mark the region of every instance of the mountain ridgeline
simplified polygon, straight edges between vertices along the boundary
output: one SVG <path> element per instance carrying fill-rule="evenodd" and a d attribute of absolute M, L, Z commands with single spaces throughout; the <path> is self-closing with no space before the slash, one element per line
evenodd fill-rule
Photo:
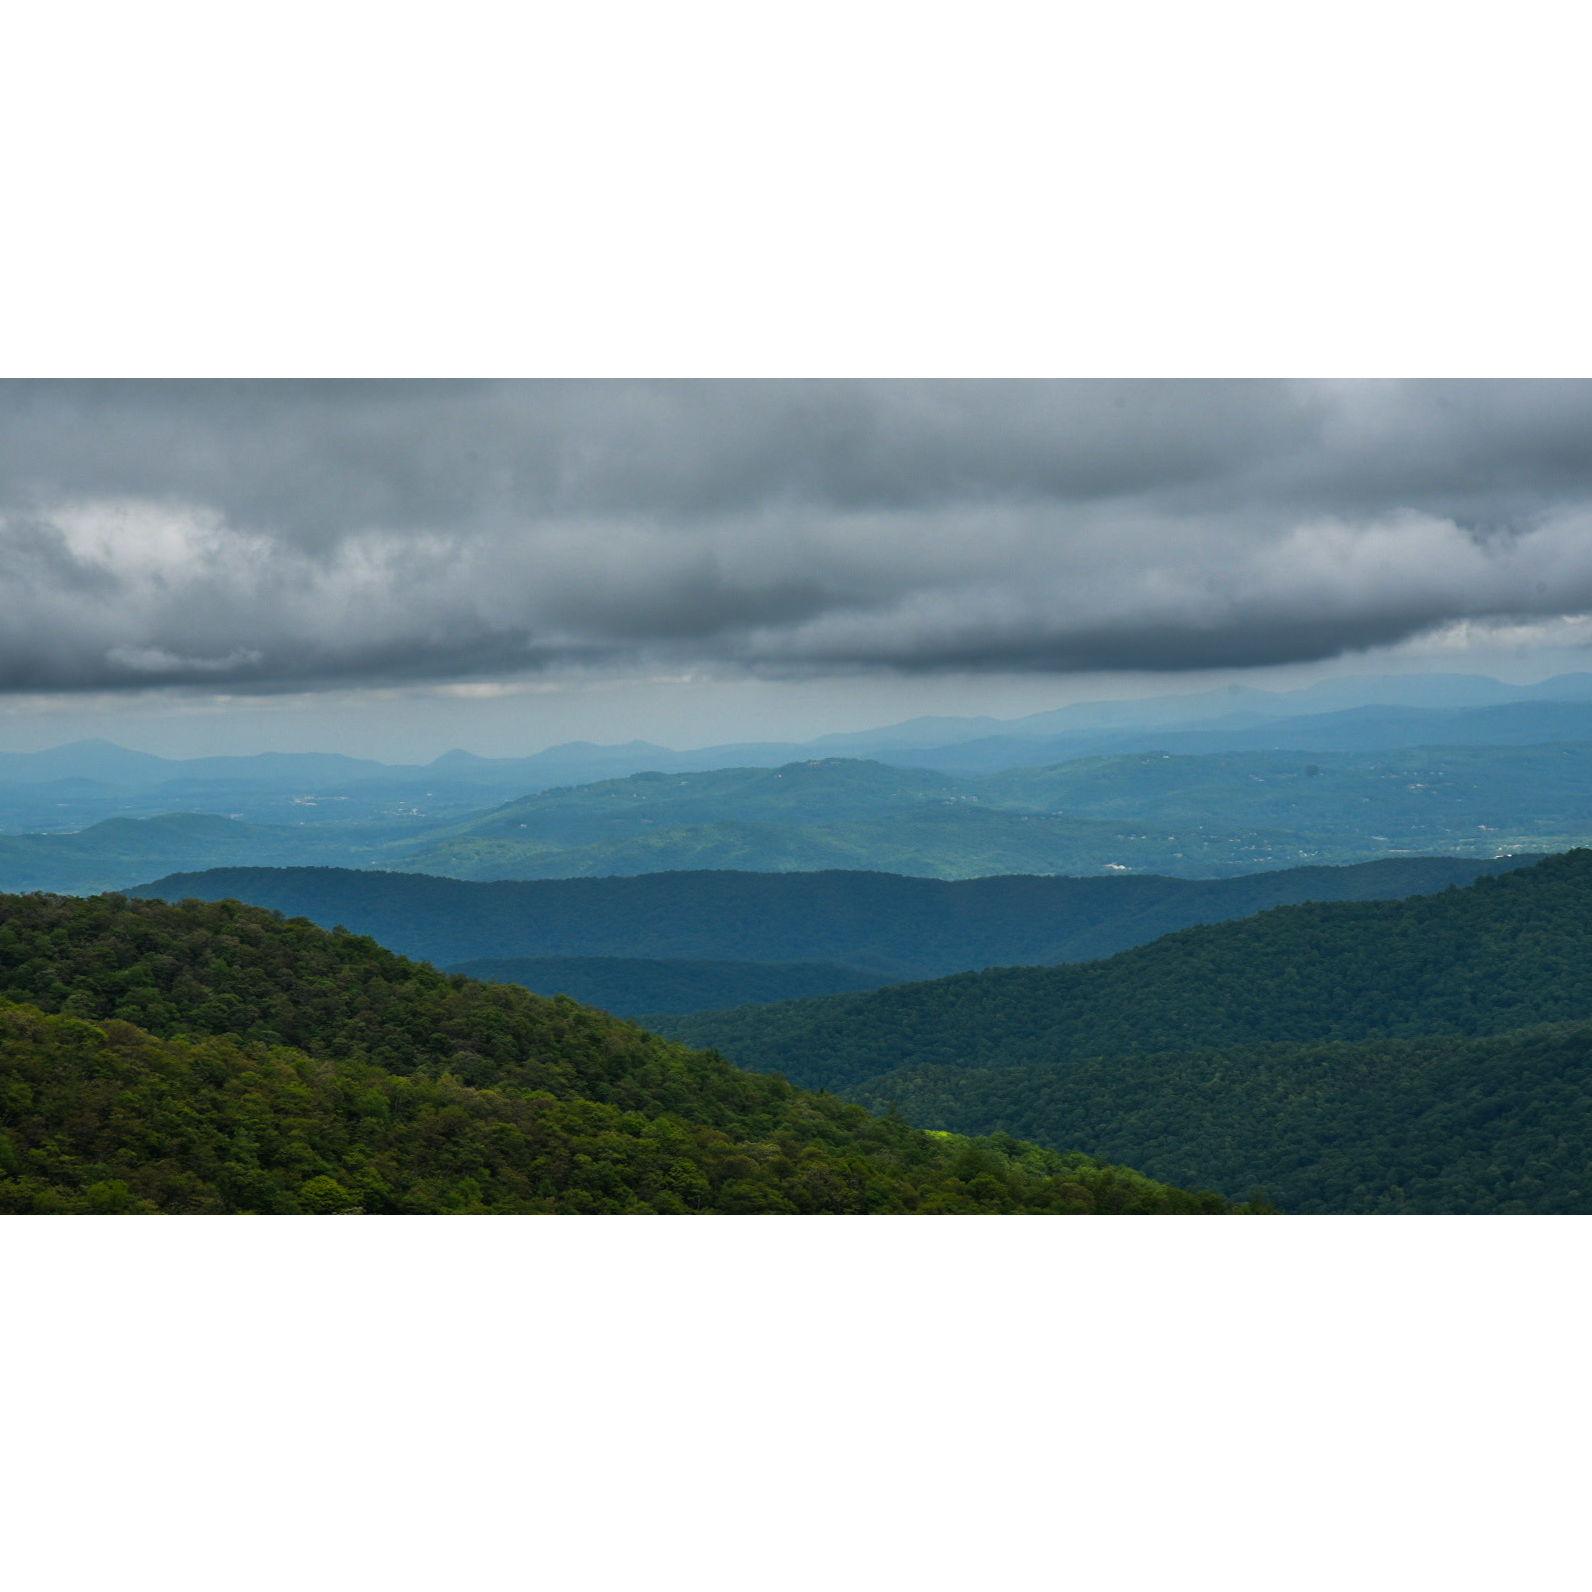
<path fill-rule="evenodd" d="M 1589 1209 L 1588 1110 L 1592 1059 L 1592 852 L 1576 851 L 1441 893 L 1399 901 L 1286 905 L 1240 921 L 1187 929 L 1104 960 L 1079 966 L 998 969 L 852 995 L 656 1020 L 665 1031 L 750 1066 L 962 1129 L 1022 1129 L 1043 1142 L 1062 1138 L 1092 1153 L 1122 1153 L 1163 1177 L 1174 1166 L 1215 1185 L 1242 1172 L 1245 1188 L 1261 1181 L 1286 1209 Z"/>
<path fill-rule="evenodd" d="M 1592 851 L 1578 851 L 1434 895 L 1393 902 L 1311 903 L 1281 907 L 1237 921 L 1183 930 L 1101 961 L 1072 966 L 1000 968 L 857 994 L 678 1018 L 670 1030 L 816 1087 L 847 1085 L 903 1065 L 996 1066 L 1183 1047 L 1220 1047 L 1265 1042 L 1494 1033 L 1535 1023 L 1592 1017 Z"/>
<path fill-rule="evenodd" d="M 705 773 L 647 774 L 533 795 L 394 844 L 368 858 L 371 865 L 471 879 L 560 878 L 687 870 L 798 871 L 864 869 L 951 880 L 1010 874 L 1158 873 L 1183 877 L 1214 877 L 1311 864 L 1340 864 L 1387 856 L 1438 853 L 1488 858 L 1502 853 L 1561 850 L 1592 839 L 1592 741 L 1509 747 L 1426 747 L 1371 753 L 1272 751 L 1182 756 L 1160 752 L 1088 758 L 973 777 L 834 758 L 767 768 L 727 768 Z"/>
<path fill-rule="evenodd" d="M 549 959 L 641 959 L 651 962 L 820 963 L 871 985 L 992 966 L 1080 961 L 1101 957 L 1193 924 L 1222 921 L 1290 902 L 1389 899 L 1433 891 L 1523 866 L 1528 859 L 1431 858 L 1386 860 L 1344 867 L 1292 869 L 1218 880 L 1191 880 L 1124 875 L 1089 878 L 1017 876 L 943 882 L 863 871 L 777 874 L 707 871 L 575 880 L 472 882 L 417 875 L 322 868 L 225 869 L 167 877 L 129 893 L 137 898 L 238 900 L 372 936 L 400 953 L 526 983 L 547 993 L 570 972 L 546 966 Z M 659 966 L 604 991 L 623 1012 L 687 1009 L 670 1000 L 648 1005 L 642 997 L 662 977 L 692 983 L 689 971 Z M 624 969 L 600 970 L 611 981 L 624 979 Z M 516 958 L 540 965 L 513 968 Z"/>
<path fill-rule="evenodd" d="M 487 807 L 491 787 L 359 785 L 344 793 L 292 795 L 191 784 L 163 792 L 183 809 L 83 826 L 77 798 L 66 794 L 44 830 L 0 835 L 0 888 L 122 889 L 168 873 L 217 867 L 317 864 L 482 880 L 627 876 L 669 871 L 876 871 L 949 880 L 1016 874 L 1098 876 L 1123 873 L 1214 879 L 1270 870 L 1436 853 L 1471 858 L 1562 850 L 1592 841 L 1592 744 L 1592 740 L 1498 746 L 1414 747 L 1375 752 L 1275 750 L 1187 755 L 1150 751 L 964 775 L 845 758 L 678 773 L 654 772 L 530 793 Z M 7 789 L 35 802 L 42 787 L 18 784 Z"/>
<path fill-rule="evenodd" d="M 767 1003 L 822 994 L 861 991 L 886 981 L 832 964 L 812 962 L 768 963 L 737 961 L 588 957 L 488 958 L 461 963 L 448 969 L 480 980 L 515 983 L 547 995 L 564 994 L 579 1002 L 626 1016 L 641 1012 L 684 1012 L 751 1003 Z"/>
<path fill-rule="evenodd" d="M 231 902 L 207 905 L 0 895 L 0 1211 L 13 1212 L 1102 1212 L 1222 1212 L 1233 1208 L 1218 1196 L 1171 1189 L 1133 1172 L 1008 1139 L 932 1134 L 681 1047 L 597 1011 L 410 963 L 363 937 L 334 933 Z"/>

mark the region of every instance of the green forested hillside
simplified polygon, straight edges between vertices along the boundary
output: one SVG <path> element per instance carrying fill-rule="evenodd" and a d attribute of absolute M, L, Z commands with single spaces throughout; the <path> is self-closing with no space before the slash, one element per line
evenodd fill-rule
<path fill-rule="evenodd" d="M 976 792 L 946 776 L 829 759 L 817 765 L 679 775 L 642 774 L 604 784 L 532 796 L 433 838 L 401 841 L 371 854 L 376 865 L 476 880 L 595 877 L 681 870 L 735 869 L 776 872 L 866 868 L 929 878 L 962 879 L 1005 873 L 1096 873 L 1113 866 L 1199 875 L 1241 871 L 1278 859 L 1299 860 L 1297 837 L 1273 833 L 1188 832 L 1172 836 L 1148 833 L 1142 819 L 1097 820 L 1074 813 L 1012 809 L 984 803 Z M 780 782 L 808 787 L 788 795 Z"/>
<path fill-rule="evenodd" d="M 1134 1173 L 1016 1143 L 937 1137 L 688 1050 L 574 1003 L 439 973 L 350 934 L 334 934 L 230 902 L 210 905 L 0 896 L 0 1211 L 331 1211 L 1218 1211 L 1223 1200 L 1162 1187 Z"/>
<path fill-rule="evenodd" d="M 536 794 L 372 854 L 378 865 L 473 879 L 579 877 L 693 869 L 776 871 L 858 868 L 949 879 L 1009 873 L 1090 874 L 1121 870 L 1199 877 L 1425 852 L 1487 857 L 1503 851 L 1560 850 L 1592 839 L 1592 742 L 1518 746 L 1432 746 L 1363 752 L 1269 750 L 1181 756 L 1158 750 L 966 776 L 830 757 L 778 767 L 646 774 Z"/>
<path fill-rule="evenodd" d="M 1076 1059 L 1065 1065 L 993 1068 L 907 1067 L 856 1087 L 853 1097 L 877 1109 L 897 1108 L 908 1120 L 1086 1146 L 1097 1155 L 1126 1161 L 1159 1178 L 1232 1189 L 1263 1188 L 1284 1212 L 1407 1212 L 1592 1213 L 1592 1023 L 1533 1028 L 1481 1038 L 1436 1037 L 1250 1046 Z"/>
<path fill-rule="evenodd" d="M 518 984 L 546 995 L 564 994 L 579 1002 L 628 1017 L 640 1012 L 683 1012 L 863 990 L 884 981 L 836 965 L 806 962 L 778 963 L 602 957 L 550 957 L 542 958 L 489 958 L 463 962 L 448 970 L 477 979 Z"/>
<path fill-rule="evenodd" d="M 1592 852 L 1582 849 L 1457 889 L 1397 902 L 1307 904 L 1282 907 L 1236 922 L 1192 928 L 1098 962 L 1055 968 L 1006 968 L 850 995 L 669 1019 L 665 1030 L 692 1043 L 715 1046 L 745 1065 L 771 1069 L 813 1086 L 842 1087 L 906 1066 L 988 1067 L 1059 1063 L 1078 1057 L 1160 1049 L 1440 1033 L 1477 1034 L 1592 1016 Z"/>
<path fill-rule="evenodd" d="M 1284 906 L 1240 922 L 1190 929 L 1096 963 L 1058 968 L 1013 968 L 824 999 L 656 1020 L 675 1036 L 918 1120 L 968 1131 L 1009 1131 L 1129 1160 L 1156 1175 L 1229 1189 L 1263 1187 L 1284 1210 L 1587 1210 L 1592 1130 L 1592 852 L 1578 851 L 1462 888 L 1395 903 Z"/>
<path fill-rule="evenodd" d="M 848 968 L 876 983 L 999 965 L 1094 959 L 1193 924 L 1235 918 L 1291 901 L 1393 899 L 1520 867 L 1525 859 L 1490 861 L 1432 857 L 1386 860 L 1347 867 L 1280 870 L 1216 881 L 1127 876 L 1084 878 L 1017 876 L 940 882 L 871 872 L 767 873 L 697 872 L 579 880 L 478 882 L 329 868 L 227 869 L 163 878 L 130 894 L 174 900 L 232 898 L 372 935 L 389 948 L 444 965 L 484 958 L 584 957 L 829 963 Z M 670 1010 L 670 1003 L 626 1009 Z"/>

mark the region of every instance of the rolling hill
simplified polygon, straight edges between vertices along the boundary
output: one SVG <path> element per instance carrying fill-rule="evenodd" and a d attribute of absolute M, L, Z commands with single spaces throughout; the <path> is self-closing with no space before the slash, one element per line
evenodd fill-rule
<path fill-rule="evenodd" d="M 468 879 L 561 878 L 692 870 L 806 871 L 865 868 L 924 876 L 954 878 L 1016 872 L 1051 873 L 1077 867 L 1096 872 L 1107 857 L 1146 854 L 1135 823 L 990 806 L 967 783 L 929 772 L 837 757 L 775 768 L 731 768 L 702 773 L 647 774 L 528 796 L 480 817 L 389 848 L 393 867 Z M 1226 840 L 1195 838 L 1188 845 L 1198 863 L 1220 870 L 1233 848 Z"/>
<path fill-rule="evenodd" d="M 1214 880 L 1119 876 L 1084 878 L 1018 876 L 947 882 L 860 871 L 772 874 L 713 871 L 554 881 L 466 882 L 432 876 L 328 868 L 226 869 L 170 876 L 128 892 L 139 898 L 237 900 L 371 935 L 393 950 L 446 965 L 486 958 L 610 958 L 832 964 L 877 984 L 998 965 L 1095 959 L 1193 924 L 1243 917 L 1271 906 L 1297 901 L 1390 899 L 1430 891 L 1521 866 L 1526 859 L 1407 858 L 1336 868 L 1303 868 Z"/>
<path fill-rule="evenodd" d="M 1096 876 L 1124 873 L 1207 879 L 1300 866 L 1438 854 L 1476 858 L 1569 849 L 1592 841 L 1592 740 L 1534 745 L 1408 748 L 1378 753 L 1267 751 L 1175 756 L 1165 751 L 1095 757 L 970 777 L 835 757 L 777 767 L 645 774 L 531 793 L 485 811 L 456 812 L 462 787 L 421 785 L 401 797 L 380 783 L 355 796 L 240 795 L 229 787 L 184 786 L 182 793 L 215 800 L 222 814 L 199 810 L 0 836 L 0 888 L 75 891 L 128 887 L 166 873 L 222 866 L 328 865 L 479 880 L 605 877 L 688 871 L 788 872 L 871 871 L 950 880 L 1015 874 Z M 491 788 L 470 786 L 467 799 L 477 804 Z"/>
<path fill-rule="evenodd" d="M 683 1012 L 867 989 L 885 981 L 837 965 L 811 962 L 767 963 L 728 961 L 604 957 L 527 957 L 465 961 L 446 970 L 486 981 L 516 983 L 545 995 L 562 995 L 625 1017 L 644 1012 Z"/>
<path fill-rule="evenodd" d="M 1149 1167 L 1198 1166 L 1200 1182 L 1261 1182 L 1290 1209 L 1585 1209 L 1585 1091 L 1592 1086 L 1592 852 L 1577 851 L 1442 893 L 1393 902 L 1286 905 L 1239 921 L 1184 930 L 1098 962 L 1068 967 L 998 969 L 860 994 L 656 1020 L 663 1031 L 751 1066 L 953 1126 L 1026 1130 L 1042 1141 L 1061 1133 L 1093 1154 L 1132 1144 Z M 1553 1023 L 1573 1025 L 1547 1037 L 1523 1031 Z"/>
<path fill-rule="evenodd" d="M 215 817 L 167 816 L 148 832 L 142 852 L 130 851 L 130 816 L 102 825 L 0 837 L 0 888 L 118 889 L 164 873 L 224 865 L 325 864 L 480 880 L 607 877 L 683 871 L 885 871 L 922 878 L 965 879 L 1011 874 L 1096 875 L 1122 872 L 1213 879 L 1269 869 L 1435 854 L 1484 858 L 1592 843 L 1592 741 L 1502 747 L 1422 747 L 1375 753 L 1273 751 L 1174 756 L 1165 751 L 1095 757 L 970 777 L 843 758 L 699 772 L 649 773 L 527 794 L 482 812 L 490 787 L 468 787 L 469 811 L 459 812 L 460 785 L 416 785 L 404 796 L 379 783 L 354 796 L 244 795 L 216 786 L 208 794 L 238 826 L 223 833 Z"/>
<path fill-rule="evenodd" d="M 471 879 L 602 876 L 685 870 L 806 871 L 847 868 L 951 879 L 1008 874 L 1162 873 L 1183 877 L 1217 877 L 1267 868 L 1427 853 L 1489 857 L 1505 852 L 1559 850 L 1592 839 L 1592 741 L 1513 747 L 1430 747 L 1375 753 L 1269 751 L 1180 757 L 1163 752 L 1095 758 L 968 778 L 844 759 L 693 774 L 649 774 L 531 795 L 488 813 L 395 842 L 372 855 L 377 865 Z"/>
<path fill-rule="evenodd" d="M 148 878 L 150 874 L 203 860 L 210 864 L 290 862 L 320 857 L 341 862 L 350 852 L 345 841 L 299 830 L 251 825 L 228 818 L 202 813 L 176 813 L 150 818 L 111 818 L 74 833 L 0 835 L 0 889 L 88 893 L 123 888 Z"/>
<path fill-rule="evenodd" d="M 1592 1017 L 1592 851 L 1576 851 L 1441 893 L 1399 901 L 1310 903 L 1280 907 L 1235 921 L 1186 929 L 1104 960 L 1071 966 L 999 968 L 868 992 L 674 1019 L 668 1031 L 816 1087 L 846 1086 L 903 1066 L 950 1065 L 969 1067 L 1064 1063 L 1080 1056 L 1256 1043 L 1500 1032 L 1530 1024 Z"/>
<path fill-rule="evenodd" d="M 335 934 L 234 903 L 174 906 L 110 896 L 89 899 L 0 895 L 0 1212 L 885 1212 L 1204 1212 L 1230 1209 L 1220 1198 L 1170 1189 L 1130 1172 L 1008 1140 L 933 1135 L 695 1053 L 568 1000 L 546 1000 L 510 985 L 484 984 L 403 960 L 362 937 Z"/>

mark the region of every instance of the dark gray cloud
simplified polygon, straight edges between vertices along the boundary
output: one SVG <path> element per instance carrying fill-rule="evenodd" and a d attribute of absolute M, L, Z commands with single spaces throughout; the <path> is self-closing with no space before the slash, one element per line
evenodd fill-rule
<path fill-rule="evenodd" d="M 1303 662 L 1405 640 L 1453 623 L 1526 625 L 1592 610 L 1592 383 L 1004 383 L 113 383 L 0 383 L 0 689 L 42 691 L 184 684 L 238 690 L 487 677 L 558 669 L 684 663 L 789 675 L 838 669 L 1173 670 Z"/>

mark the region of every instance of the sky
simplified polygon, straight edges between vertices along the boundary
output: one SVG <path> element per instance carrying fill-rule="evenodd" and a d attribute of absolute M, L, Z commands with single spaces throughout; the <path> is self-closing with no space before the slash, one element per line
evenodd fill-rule
<path fill-rule="evenodd" d="M 1592 665 L 1592 382 L 0 382 L 0 748 L 25 749 L 96 734 L 170 755 L 306 747 L 409 759 L 455 747 L 504 756 L 562 741 L 794 739 L 930 713 L 1022 714 L 1081 700 L 1245 683 L 1286 687 L 1330 674 L 1445 669 L 1529 679 Z"/>

